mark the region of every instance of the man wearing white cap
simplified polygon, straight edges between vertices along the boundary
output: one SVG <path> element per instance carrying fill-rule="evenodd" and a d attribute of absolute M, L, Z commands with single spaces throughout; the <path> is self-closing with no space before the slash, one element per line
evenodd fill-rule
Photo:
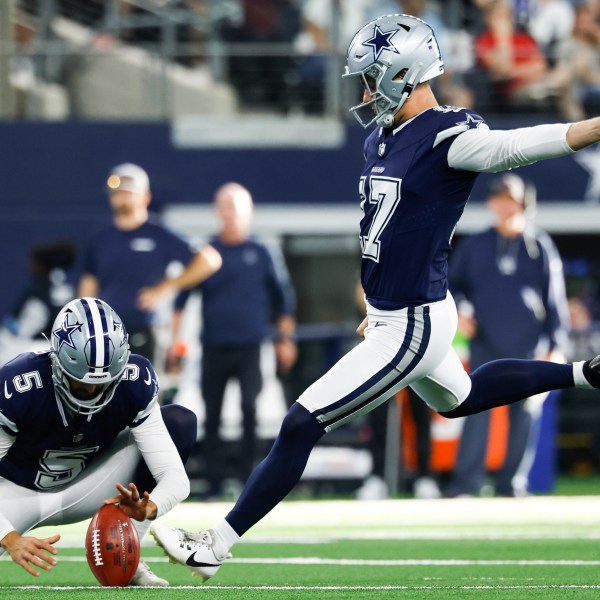
<path fill-rule="evenodd" d="M 109 303 L 120 314 L 130 333 L 130 344 L 132 351 L 153 360 L 155 347 L 153 328 L 153 317 L 160 300 L 168 294 L 192 287 L 202 282 L 221 267 L 221 256 L 212 246 L 208 245 L 199 250 L 192 248 L 188 242 L 150 216 L 148 208 L 151 200 L 149 177 L 144 169 L 132 163 L 125 163 L 114 167 L 109 174 L 106 184 L 113 215 L 113 223 L 97 232 L 90 237 L 84 253 L 84 272 L 79 285 L 79 296 L 99 297 Z M 177 277 L 167 276 L 167 267 L 176 261 L 185 267 Z"/>
<path fill-rule="evenodd" d="M 485 204 L 495 217 L 495 226 L 471 236 L 458 245 L 450 265 L 449 279 L 451 288 L 460 308 L 467 303 L 468 311 L 460 310 L 459 329 L 470 338 L 470 366 L 473 371 L 486 362 L 509 357 L 548 360 L 561 359 L 565 350 L 568 313 L 561 259 L 554 244 L 548 235 L 533 225 L 532 218 L 535 208 L 535 189 L 515 174 L 504 174 L 493 181 Z M 523 496 L 527 491 L 527 477 L 534 455 L 533 449 L 537 440 L 537 425 L 546 393 L 509 405 L 509 428 L 506 456 L 494 479 L 496 496 Z M 452 479 L 447 492 L 449 496 L 478 495 L 486 474 L 485 458 L 489 434 L 490 412 L 466 416 Z"/>

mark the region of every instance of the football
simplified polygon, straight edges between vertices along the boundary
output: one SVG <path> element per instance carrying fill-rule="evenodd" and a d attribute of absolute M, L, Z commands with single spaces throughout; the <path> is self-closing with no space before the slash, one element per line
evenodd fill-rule
<path fill-rule="evenodd" d="M 102 506 L 93 516 L 88 528 L 86 538 L 86 557 L 91 570 L 102 586 L 113 587 L 123 587 L 129 584 L 137 569 L 140 557 L 140 544 L 136 528 L 128 516 L 116 505 L 111 504 Z"/>

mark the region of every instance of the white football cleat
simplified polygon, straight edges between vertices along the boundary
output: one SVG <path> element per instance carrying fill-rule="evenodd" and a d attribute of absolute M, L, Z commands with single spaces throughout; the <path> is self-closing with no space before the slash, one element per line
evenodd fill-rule
<path fill-rule="evenodd" d="M 147 564 L 142 560 L 140 560 L 138 568 L 129 585 L 131 586 L 150 587 L 167 587 L 170 585 L 168 581 L 159 577 L 151 571 Z"/>
<path fill-rule="evenodd" d="M 213 530 L 208 530 L 195 533 L 176 528 L 171 528 L 154 525 L 150 531 L 158 545 L 162 547 L 171 562 L 180 564 L 191 569 L 193 576 L 199 576 L 204 581 L 215 575 L 222 563 L 229 557 L 227 552 L 220 554 L 215 551 L 215 536 Z"/>

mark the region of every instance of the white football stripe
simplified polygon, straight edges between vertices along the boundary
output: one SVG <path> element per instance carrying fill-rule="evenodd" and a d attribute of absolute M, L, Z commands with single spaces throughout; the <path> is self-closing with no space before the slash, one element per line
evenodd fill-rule
<path fill-rule="evenodd" d="M 105 360 L 104 343 L 104 330 L 100 313 L 97 303 L 94 301 L 89 301 L 89 306 L 92 317 L 95 333 L 96 363 L 96 368 L 101 368 L 104 364 Z"/>

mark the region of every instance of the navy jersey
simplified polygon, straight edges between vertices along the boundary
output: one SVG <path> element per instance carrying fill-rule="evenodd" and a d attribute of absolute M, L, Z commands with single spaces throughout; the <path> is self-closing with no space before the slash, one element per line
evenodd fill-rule
<path fill-rule="evenodd" d="M 365 145 L 365 167 L 360 182 L 361 207 L 364 213 L 360 226 L 362 257 L 361 282 L 369 303 L 379 309 L 392 310 L 442 300 L 447 294 L 447 260 L 455 227 L 462 214 L 478 173 L 453 169 L 448 165 L 447 156 L 449 146 L 458 134 L 482 124 L 484 119 L 468 110 L 441 106 L 427 110 L 395 130 L 378 128 L 367 139 Z"/>
<path fill-rule="evenodd" d="M 168 265 L 174 261 L 187 265 L 195 254 L 189 243 L 177 234 L 151 218 L 139 228 L 130 231 L 120 230 L 113 225 L 99 231 L 91 237 L 85 251 L 83 268 L 85 272 L 95 276 L 99 282 L 99 298 L 107 302 L 119 315 L 130 331 L 148 326 L 151 322 L 152 314 L 137 308 L 137 299 L 141 289 L 155 285 L 163 279 Z"/>
<path fill-rule="evenodd" d="M 55 395 L 52 380 L 49 352 L 21 354 L 0 369 L 0 426 L 16 439 L 6 455 L 0 461 L 0 476 L 24 487 L 44 491 L 51 491 L 70 483 L 97 457 L 107 450 L 120 432 L 128 427 L 134 427 L 142 423 L 157 402 L 158 384 L 156 375 L 149 361 L 140 355 L 131 355 L 123 379 L 117 387 L 111 402 L 88 421 L 86 417 L 73 417 L 68 415 Z"/>
<path fill-rule="evenodd" d="M 222 268 L 201 284 L 199 288 L 202 293 L 202 343 L 216 345 L 241 346 L 259 343 L 268 337 L 270 324 L 277 318 L 283 315 L 291 315 L 294 311 L 294 296 L 287 271 L 283 259 L 277 260 L 263 243 L 255 239 L 249 239 L 240 244 L 231 245 L 225 244 L 216 237 L 209 242 L 222 256 Z"/>

